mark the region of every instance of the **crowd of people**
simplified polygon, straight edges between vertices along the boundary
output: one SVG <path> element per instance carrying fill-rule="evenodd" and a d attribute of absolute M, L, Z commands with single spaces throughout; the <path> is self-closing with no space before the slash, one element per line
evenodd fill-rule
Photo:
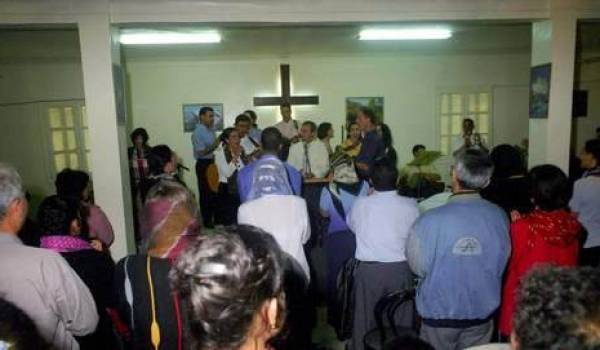
<path fill-rule="evenodd" d="M 56 176 L 56 194 L 46 197 L 37 209 L 35 231 L 27 224 L 28 202 L 19 173 L 10 165 L 0 163 L 0 349 L 314 349 L 311 339 L 315 307 L 325 305 L 329 322 L 349 350 L 372 349 L 366 340 L 373 331 L 402 330 L 377 337 L 381 350 L 416 349 L 600 349 L 600 138 L 587 141 L 579 156 L 584 175 L 574 182 L 555 165 L 539 165 L 528 170 L 519 148 L 502 144 L 490 150 L 470 119 L 463 121 L 463 134 L 454 140 L 449 191 L 433 190 L 442 178 L 428 161 L 437 156 L 420 145 L 413 147 L 414 160 L 399 171 L 390 128 L 379 122 L 372 110 L 363 107 L 348 124 L 347 137 L 336 148 L 332 124 L 293 120 L 289 104 L 281 105 L 282 122 L 260 131 L 255 111 L 245 111 L 217 136 L 213 127 L 214 111 L 207 106 L 199 111 L 198 126 L 191 136 L 199 194 L 198 200 L 182 180 L 178 156 L 168 145 L 149 146 L 149 134 L 142 128 L 132 131 L 129 153 L 137 252 L 115 263 L 109 251 L 115 235 L 104 211 L 94 203 L 90 177 L 83 171 L 65 169 Z M 382 304 L 398 298 L 381 329 Z M 419 191 L 406 191 L 416 183 Z"/>

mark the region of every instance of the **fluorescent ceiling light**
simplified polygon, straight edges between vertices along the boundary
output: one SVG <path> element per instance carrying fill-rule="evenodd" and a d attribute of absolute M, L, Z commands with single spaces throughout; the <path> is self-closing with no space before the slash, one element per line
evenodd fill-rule
<path fill-rule="evenodd" d="M 362 30 L 359 34 L 359 40 L 421 40 L 444 39 L 449 39 L 452 35 L 451 30 L 446 28 L 437 28 L 416 28 L 394 29 L 368 29 Z"/>
<path fill-rule="evenodd" d="M 161 31 L 132 31 L 130 32 L 123 32 L 120 36 L 120 43 L 127 45 L 137 45 L 160 44 L 193 44 L 218 43 L 221 41 L 221 37 L 219 33 L 215 31 L 191 32 Z"/>

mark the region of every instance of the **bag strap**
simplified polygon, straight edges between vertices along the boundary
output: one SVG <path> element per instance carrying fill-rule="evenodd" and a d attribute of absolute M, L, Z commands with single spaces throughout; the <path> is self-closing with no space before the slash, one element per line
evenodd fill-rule
<path fill-rule="evenodd" d="M 331 185 L 326 187 L 328 191 L 330 194 L 332 201 L 334 207 L 342 219 L 344 220 L 346 215 L 344 207 L 342 202 L 335 190 L 334 190 L 330 187 L 334 185 L 332 183 Z"/>

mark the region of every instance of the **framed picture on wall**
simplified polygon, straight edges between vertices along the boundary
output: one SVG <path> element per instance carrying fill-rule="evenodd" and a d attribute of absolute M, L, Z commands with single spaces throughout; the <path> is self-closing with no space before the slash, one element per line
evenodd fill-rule
<path fill-rule="evenodd" d="M 357 113 L 360 107 L 367 107 L 373 110 L 377 118 L 378 122 L 383 123 L 384 119 L 384 97 L 346 97 L 346 123 L 347 125 L 356 120 Z"/>
<path fill-rule="evenodd" d="M 193 132 L 195 129 L 198 122 L 199 112 L 203 107 L 211 107 L 214 112 L 214 120 L 213 129 L 216 131 L 222 131 L 224 122 L 223 105 L 222 103 L 192 103 L 188 104 L 182 104 L 182 112 L 183 126 L 184 132 Z"/>
<path fill-rule="evenodd" d="M 548 118 L 551 70 L 551 64 L 545 64 L 543 65 L 535 66 L 531 68 L 530 93 L 530 97 L 529 112 L 530 118 L 534 118 L 538 119 L 543 118 Z"/>

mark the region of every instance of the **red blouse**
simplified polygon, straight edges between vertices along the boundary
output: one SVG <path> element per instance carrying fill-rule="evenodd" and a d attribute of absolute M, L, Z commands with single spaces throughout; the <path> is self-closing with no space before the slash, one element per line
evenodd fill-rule
<path fill-rule="evenodd" d="M 535 211 L 513 222 L 511 226 L 512 252 L 506 273 L 506 278 L 503 290 L 499 327 L 502 334 L 506 336 L 510 335 L 512 330 L 512 318 L 515 307 L 515 295 L 521 279 L 536 265 L 545 264 L 551 264 L 559 266 L 576 266 L 579 248 L 578 238 L 581 231 L 581 226 L 577 220 L 575 214 L 562 210 L 547 212 L 536 210 Z"/>

